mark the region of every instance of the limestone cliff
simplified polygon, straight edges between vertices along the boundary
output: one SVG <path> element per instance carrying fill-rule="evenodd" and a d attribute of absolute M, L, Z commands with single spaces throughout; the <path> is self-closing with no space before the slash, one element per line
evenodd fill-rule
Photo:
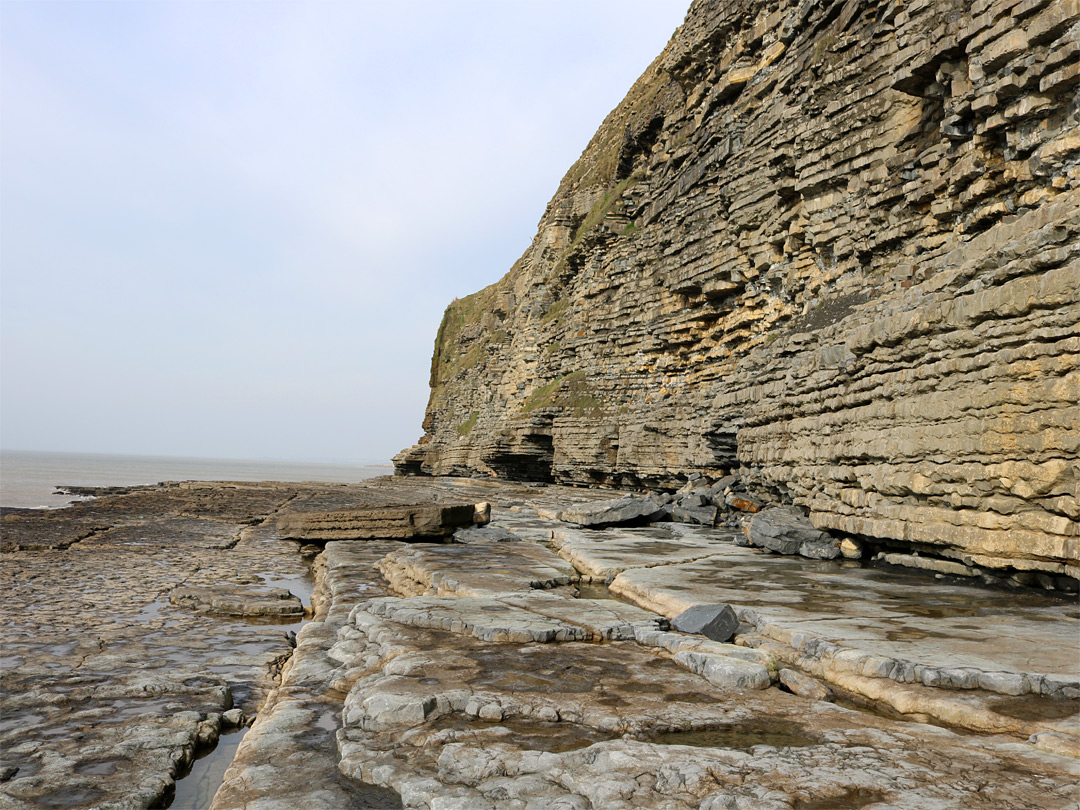
<path fill-rule="evenodd" d="M 814 525 L 843 533 L 926 548 L 980 565 L 1078 576 L 1080 406 L 1080 2 L 1076 0 L 695 0 L 682 27 L 603 124 L 547 206 L 532 245 L 501 281 L 448 307 L 436 340 L 424 437 L 395 460 L 402 473 L 477 474 L 588 484 L 676 486 L 693 470 L 714 476 L 734 469 L 808 510 Z"/>

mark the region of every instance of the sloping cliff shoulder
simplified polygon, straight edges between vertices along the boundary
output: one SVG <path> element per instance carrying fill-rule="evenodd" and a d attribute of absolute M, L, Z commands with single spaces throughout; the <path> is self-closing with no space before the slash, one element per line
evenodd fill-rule
<path fill-rule="evenodd" d="M 448 307 L 436 340 L 424 437 L 395 460 L 405 474 L 481 474 L 585 484 L 676 487 L 692 470 L 715 476 L 733 470 L 806 509 L 819 528 L 919 547 L 979 565 L 1078 576 L 1080 397 L 1080 4 L 1075 0 L 886 1 L 697 0 L 667 47 L 605 121 L 546 209 L 534 241 L 504 279 Z"/>

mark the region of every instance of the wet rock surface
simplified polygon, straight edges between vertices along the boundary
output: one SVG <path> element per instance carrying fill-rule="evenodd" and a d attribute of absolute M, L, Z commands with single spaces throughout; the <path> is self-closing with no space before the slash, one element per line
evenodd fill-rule
<path fill-rule="evenodd" d="M 177 485 L 132 489 L 49 515 L 5 516 L 5 538 L 17 538 L 20 520 L 32 520 L 36 547 L 3 554 L 3 807 L 142 808 L 162 803 L 194 757 L 239 719 L 251 722 L 219 789 L 201 805 L 218 810 L 289 808 L 804 808 L 1073 808 L 1080 723 L 1075 604 L 1039 594 L 1002 593 L 959 579 L 952 584 L 878 563 L 784 557 L 734 545 L 734 531 L 668 523 L 639 528 L 589 530 L 541 517 L 612 493 L 457 479 L 382 479 L 360 485 Z M 344 508 L 389 498 L 491 502 L 491 533 L 464 544 L 330 541 L 318 551 L 281 538 L 275 526 L 285 510 Z M 248 595 L 257 601 L 289 590 L 307 606 L 307 621 L 211 614 L 169 602 L 182 587 Z M 667 622 L 688 606 L 730 604 L 741 622 L 732 644 L 674 631 Z M 50 519 L 68 536 L 81 518 L 93 523 L 93 537 L 62 547 L 48 542 Z M 616 598 L 588 580 L 610 581 Z"/>

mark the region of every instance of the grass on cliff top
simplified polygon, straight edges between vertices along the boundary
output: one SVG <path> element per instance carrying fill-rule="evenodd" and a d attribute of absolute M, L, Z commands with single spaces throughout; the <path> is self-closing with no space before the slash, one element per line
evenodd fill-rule
<path fill-rule="evenodd" d="M 431 366 L 429 385 L 434 388 L 450 379 L 462 369 L 475 365 L 483 356 L 486 342 L 505 342 L 507 336 L 505 330 L 497 330 L 485 340 L 480 340 L 464 353 L 460 351 L 461 335 L 467 327 L 480 323 L 484 314 L 492 311 L 501 281 L 463 298 L 454 300 L 446 309 L 437 333 Z"/>
<path fill-rule="evenodd" d="M 637 129 L 643 120 L 652 117 L 658 96 L 671 80 L 669 75 L 658 66 L 663 58 L 662 52 L 633 85 L 625 98 L 605 119 L 580 157 L 568 171 L 561 182 L 556 196 L 561 196 L 575 188 L 597 185 L 609 185 L 615 180 L 626 128 Z"/>

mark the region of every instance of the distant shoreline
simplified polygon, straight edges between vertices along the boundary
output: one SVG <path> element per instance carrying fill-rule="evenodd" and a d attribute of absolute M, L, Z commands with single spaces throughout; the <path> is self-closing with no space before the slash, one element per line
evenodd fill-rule
<path fill-rule="evenodd" d="M 0 454 L 0 506 L 8 508 L 56 509 L 79 499 L 55 491 L 57 487 L 96 487 L 152 485 L 164 481 L 261 481 L 350 483 L 393 473 L 393 466 L 389 461 L 367 464 L 347 463 L 212 459 L 186 457 L 148 456 L 3 450 Z"/>

